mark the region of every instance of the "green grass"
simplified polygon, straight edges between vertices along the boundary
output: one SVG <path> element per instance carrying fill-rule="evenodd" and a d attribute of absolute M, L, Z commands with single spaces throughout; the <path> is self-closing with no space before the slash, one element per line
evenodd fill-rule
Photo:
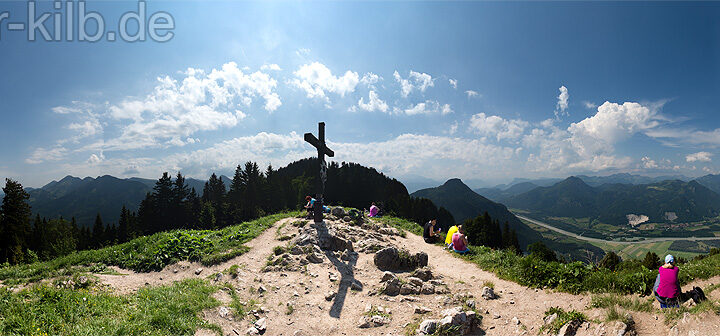
<path fill-rule="evenodd" d="M 37 284 L 16 293 L 0 287 L 0 334 L 6 335 L 193 335 L 198 328 L 210 329 L 220 333 L 220 328 L 203 321 L 197 316 L 202 310 L 218 306 L 219 302 L 210 295 L 218 289 L 204 280 L 196 279 L 190 279 L 167 286 L 141 288 L 136 294 L 124 296 L 84 289 L 78 290 L 56 288 L 47 284 Z"/>
<path fill-rule="evenodd" d="M 545 313 L 545 317 L 549 316 L 553 314 L 557 314 L 557 317 L 551 324 L 543 326 L 540 330 L 540 332 L 546 331 L 550 331 L 553 333 L 557 333 L 565 324 L 573 322 L 578 324 L 587 321 L 587 317 L 583 313 L 573 310 L 567 312 L 563 309 L 558 307 L 550 307 Z"/>
<path fill-rule="evenodd" d="M 98 264 L 113 265 L 140 272 L 156 271 L 181 260 L 199 261 L 206 265 L 214 265 L 228 260 L 247 252 L 248 248 L 242 244 L 256 237 L 280 219 L 296 215 L 299 212 L 291 212 L 272 215 L 217 230 L 178 230 L 158 233 L 133 240 L 125 243 L 96 250 L 79 251 L 50 261 L 4 267 L 0 268 L 0 279 L 6 285 L 12 285 L 65 275 L 70 275 L 80 272 L 89 272 Z"/>
<path fill-rule="evenodd" d="M 591 297 L 591 307 L 598 308 L 609 308 L 611 309 L 617 306 L 621 307 L 627 310 L 643 312 L 650 312 L 654 310 L 652 303 L 654 299 L 651 296 L 645 299 L 633 298 L 613 294 L 608 295 L 599 295 Z"/>

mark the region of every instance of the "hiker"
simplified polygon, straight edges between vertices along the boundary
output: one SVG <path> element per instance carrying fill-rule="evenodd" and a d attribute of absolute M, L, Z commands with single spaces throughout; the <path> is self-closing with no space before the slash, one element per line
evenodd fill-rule
<path fill-rule="evenodd" d="M 307 211 L 307 216 L 311 217 L 313 214 L 314 204 L 316 200 L 310 196 L 309 195 L 305 198 L 307 202 L 307 203 L 305 207 L 304 207 Z"/>
<path fill-rule="evenodd" d="M 433 219 L 429 221 L 424 225 L 423 238 L 426 243 L 432 244 L 436 242 L 438 235 L 441 231 L 442 230 L 438 228 L 435 232 L 436 219 Z"/>
<path fill-rule="evenodd" d="M 454 235 L 457 231 L 458 233 L 458 227 L 457 225 L 453 225 L 448 231 L 448 232 L 445 239 L 445 247 L 443 248 L 449 249 L 452 247 L 452 243 L 453 233 Z"/>
<path fill-rule="evenodd" d="M 678 278 L 679 268 L 675 264 L 675 260 L 673 256 L 668 254 L 665 258 L 665 264 L 659 267 L 658 271 L 659 273 L 656 279 L 654 287 L 654 293 L 662 308 L 679 308 L 678 296 L 681 293 Z"/>
<path fill-rule="evenodd" d="M 462 224 L 458 228 L 458 232 L 454 233 L 452 237 L 452 248 L 454 252 L 461 254 L 465 254 L 469 252 L 468 243 L 467 238 Z"/>
<path fill-rule="evenodd" d="M 375 217 L 378 215 L 379 209 L 375 204 L 376 203 L 372 202 L 370 207 L 368 217 Z"/>

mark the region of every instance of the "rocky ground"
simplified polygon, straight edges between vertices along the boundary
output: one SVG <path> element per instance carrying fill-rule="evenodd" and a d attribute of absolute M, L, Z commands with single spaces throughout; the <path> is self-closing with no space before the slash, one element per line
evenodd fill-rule
<path fill-rule="evenodd" d="M 186 262 L 168 266 L 161 272 L 139 273 L 115 268 L 124 275 L 100 275 L 101 281 L 120 293 L 132 292 L 143 286 L 163 284 L 190 277 L 208 278 L 226 287 L 215 294 L 222 306 L 203 312 L 203 318 L 221 327 L 224 335 L 412 335 L 444 332 L 448 335 L 537 335 L 544 324 L 545 311 L 552 307 L 581 311 L 596 322 L 579 325 L 578 335 L 720 335 L 720 317 L 707 313 L 697 316 L 684 316 L 676 325 L 666 326 L 662 314 L 630 312 L 634 323 L 631 327 L 620 322 L 602 323 L 604 310 L 587 308 L 591 297 L 529 288 L 504 280 L 448 253 L 440 247 L 424 243 L 421 237 L 408 233 L 406 237 L 397 229 L 386 227 L 374 221 L 353 220 L 338 212 L 320 225 L 298 218 L 283 219 L 248 244 L 250 252 L 212 268 Z M 246 315 L 237 317 L 232 308 L 233 294 L 244 306 Z M 199 330 L 195 335 L 216 335 L 212 330 Z M 702 285 L 720 282 L 718 278 L 703 281 Z M 710 296 L 718 300 L 718 290 Z"/>

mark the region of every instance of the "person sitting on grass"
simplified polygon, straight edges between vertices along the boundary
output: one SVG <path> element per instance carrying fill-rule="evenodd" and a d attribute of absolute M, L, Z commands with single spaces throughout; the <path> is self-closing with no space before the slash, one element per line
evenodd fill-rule
<path fill-rule="evenodd" d="M 679 306 L 678 297 L 680 293 L 680 287 L 678 281 L 679 268 L 675 264 L 675 260 L 673 256 L 668 254 L 665 258 L 665 264 L 659 267 L 658 274 L 654 287 L 654 293 L 662 308 L 678 308 Z"/>
<path fill-rule="evenodd" d="M 435 231 L 436 219 L 433 219 L 429 221 L 424 225 L 423 236 L 423 238 L 426 243 L 433 244 L 437 241 L 438 234 L 442 231 L 438 227 L 437 231 Z"/>
<path fill-rule="evenodd" d="M 452 248 L 454 252 L 461 254 L 465 254 L 469 252 L 468 243 L 463 226 L 464 225 L 458 225 L 458 232 L 454 233 L 452 237 Z"/>
<path fill-rule="evenodd" d="M 458 226 L 456 225 L 452 225 L 454 226 L 450 227 L 447 233 L 445 240 L 445 248 L 450 249 L 452 246 L 452 240 L 453 236 L 457 231 L 458 233 Z"/>

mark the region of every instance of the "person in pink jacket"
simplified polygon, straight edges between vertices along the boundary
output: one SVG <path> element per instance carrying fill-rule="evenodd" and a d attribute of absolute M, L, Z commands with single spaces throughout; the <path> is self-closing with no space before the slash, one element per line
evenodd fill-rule
<path fill-rule="evenodd" d="M 654 290 L 656 297 L 660 303 L 661 308 L 666 308 L 679 307 L 679 303 L 678 298 L 680 294 L 680 287 L 678 281 L 679 268 L 675 264 L 675 258 L 671 255 L 667 255 L 665 258 L 665 264 L 659 267 L 658 271 L 659 273 L 655 283 Z"/>
<path fill-rule="evenodd" d="M 368 217 L 376 217 L 379 211 L 379 209 L 375 204 L 374 202 L 373 202 L 370 207 Z"/>

